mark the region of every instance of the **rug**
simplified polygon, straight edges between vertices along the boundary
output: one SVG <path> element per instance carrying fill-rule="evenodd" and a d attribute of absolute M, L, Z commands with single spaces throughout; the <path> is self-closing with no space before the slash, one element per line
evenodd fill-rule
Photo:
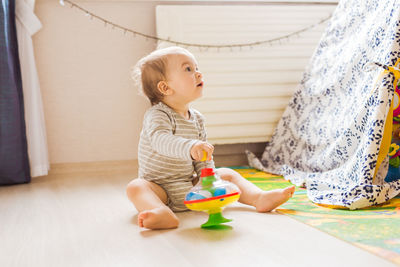
<path fill-rule="evenodd" d="M 383 204 L 367 208 L 357 210 L 337 209 L 333 209 L 325 207 L 312 203 L 307 197 L 305 189 L 297 187 L 294 196 L 275 211 L 289 216 L 295 219 L 354 245 L 373 253 L 388 260 L 400 265 L 400 197 L 398 196 Z M 238 172 L 244 177 L 259 187 L 264 190 L 268 190 L 285 187 L 292 184 L 287 181 L 281 176 L 272 175 L 252 168 L 244 167 L 230 167 Z"/>

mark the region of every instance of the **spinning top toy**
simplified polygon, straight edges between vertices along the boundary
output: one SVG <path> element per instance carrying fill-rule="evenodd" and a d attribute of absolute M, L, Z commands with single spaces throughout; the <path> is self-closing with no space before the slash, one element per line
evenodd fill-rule
<path fill-rule="evenodd" d="M 238 200 L 240 196 L 240 192 L 237 186 L 227 181 L 222 180 L 214 171 L 213 168 L 204 168 L 201 172 L 201 176 L 198 183 L 192 188 L 185 198 L 184 203 L 190 210 L 207 212 L 209 215 L 208 221 L 200 226 L 205 228 L 232 221 L 222 216 L 222 209 L 227 205 Z M 204 160 L 207 157 L 203 157 Z"/>

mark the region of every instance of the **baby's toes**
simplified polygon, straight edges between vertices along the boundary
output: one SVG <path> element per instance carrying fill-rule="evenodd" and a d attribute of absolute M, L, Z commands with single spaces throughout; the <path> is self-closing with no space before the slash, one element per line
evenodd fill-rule
<path fill-rule="evenodd" d="M 285 193 L 288 194 L 289 197 L 292 197 L 295 191 L 295 186 L 293 186 L 285 188 Z"/>
<path fill-rule="evenodd" d="M 146 211 L 142 211 L 144 212 L 140 212 L 138 216 L 138 224 L 140 227 L 144 227 L 144 223 L 143 223 L 146 218 L 148 217 L 148 212 Z"/>

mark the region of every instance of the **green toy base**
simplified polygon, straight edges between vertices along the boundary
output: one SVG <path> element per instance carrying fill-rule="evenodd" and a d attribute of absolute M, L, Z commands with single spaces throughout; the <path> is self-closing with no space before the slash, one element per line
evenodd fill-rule
<path fill-rule="evenodd" d="M 205 228 L 210 227 L 221 224 L 222 223 L 233 221 L 230 219 L 226 219 L 228 218 L 223 217 L 221 212 L 219 212 L 217 213 L 209 214 L 209 217 L 207 222 L 201 225 L 201 228 Z"/>

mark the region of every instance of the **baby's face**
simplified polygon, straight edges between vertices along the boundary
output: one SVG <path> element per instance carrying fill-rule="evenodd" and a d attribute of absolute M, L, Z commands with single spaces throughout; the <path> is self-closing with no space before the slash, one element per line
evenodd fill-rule
<path fill-rule="evenodd" d="M 167 85 L 175 92 L 172 96 L 176 102 L 183 104 L 187 104 L 193 101 L 202 96 L 203 88 L 203 78 L 201 72 L 198 71 L 197 63 L 194 57 L 190 55 L 181 54 L 168 55 Z"/>

